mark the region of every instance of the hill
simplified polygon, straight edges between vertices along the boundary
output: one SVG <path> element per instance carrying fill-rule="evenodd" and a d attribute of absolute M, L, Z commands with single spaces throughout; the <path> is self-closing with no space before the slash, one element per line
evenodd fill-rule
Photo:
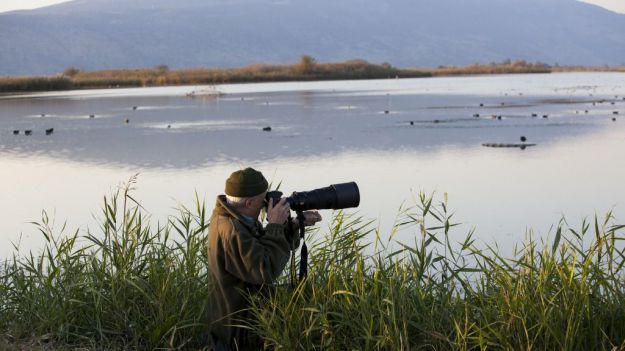
<path fill-rule="evenodd" d="M 301 0 L 187 0 L 181 3 L 162 0 L 76 0 L 41 9 L 0 14 L 0 75 L 24 75 L 60 73 L 70 65 L 85 70 L 95 70 L 117 68 L 151 67 L 164 64 L 172 68 L 193 67 L 235 67 L 256 63 L 293 63 L 303 54 L 309 54 L 321 61 L 342 61 L 355 58 L 362 58 L 375 63 L 388 62 L 398 67 L 431 66 L 497 62 L 510 58 L 564 65 L 623 65 L 625 57 L 625 16 L 573 0 L 376 0 L 309 1 Z"/>

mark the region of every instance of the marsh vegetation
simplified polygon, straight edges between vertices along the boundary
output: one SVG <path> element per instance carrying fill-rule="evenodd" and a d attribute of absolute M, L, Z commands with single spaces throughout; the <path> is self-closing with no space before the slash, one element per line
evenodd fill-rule
<path fill-rule="evenodd" d="M 420 195 L 415 206 L 401 209 L 395 226 L 385 242 L 375 223 L 343 212 L 334 213 L 329 228 L 309 233 L 310 265 L 308 278 L 295 287 L 290 286 L 288 268 L 269 297 L 251 299 L 256 322 L 244 321 L 276 349 L 386 350 L 429 349 L 455 350 L 482 349 L 536 349 L 540 350 L 617 349 L 625 348 L 625 282 L 622 269 L 625 264 L 624 225 L 617 225 L 612 213 L 583 222 L 581 228 L 570 228 L 565 220 L 559 222 L 549 242 L 528 236 L 511 257 L 502 257 L 496 247 L 475 241 L 472 233 L 457 233 L 447 197 Z M 16 254 L 2 265 L 0 273 L 0 334 L 8 346 L 27 343 L 57 348 L 71 347 L 152 349 L 157 348 L 202 348 L 205 344 L 207 296 L 210 292 L 205 247 L 208 224 L 205 204 L 198 198 L 192 208 L 181 207 L 166 223 L 152 223 L 132 195 L 133 180 L 103 202 L 100 229 L 68 232 L 65 227 L 55 229 L 46 215 L 36 225 L 48 243 L 40 250 L 27 255 Z M 397 238 L 398 229 L 409 229 L 412 238 Z"/>
<path fill-rule="evenodd" d="M 258 64 L 237 68 L 212 69 L 206 68 L 184 69 L 171 69 L 165 65 L 142 69 L 119 69 L 95 71 L 84 71 L 75 67 L 69 67 L 61 75 L 38 77 L 10 77 L 0 78 L 0 93 L 101 88 L 164 86 L 179 85 L 195 85 L 237 83 L 295 81 L 346 80 L 359 79 L 413 78 L 439 76 L 519 73 L 550 73 L 552 68 L 542 63 L 532 63 L 521 60 L 512 61 L 508 60 L 500 63 L 476 64 L 465 66 L 440 66 L 436 68 L 397 68 L 388 63 L 374 64 L 360 59 L 334 63 L 319 63 L 311 56 L 303 55 L 297 63 L 281 65 Z"/>

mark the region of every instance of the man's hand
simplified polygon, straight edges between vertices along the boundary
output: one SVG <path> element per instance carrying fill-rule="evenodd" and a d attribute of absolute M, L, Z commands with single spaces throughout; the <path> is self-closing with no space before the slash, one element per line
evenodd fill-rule
<path fill-rule="evenodd" d="M 269 200 L 267 212 L 267 219 L 268 223 L 283 224 L 287 221 L 290 211 L 290 203 L 286 202 L 286 198 L 282 198 L 274 207 L 273 204 L 273 198 L 270 198 Z"/>

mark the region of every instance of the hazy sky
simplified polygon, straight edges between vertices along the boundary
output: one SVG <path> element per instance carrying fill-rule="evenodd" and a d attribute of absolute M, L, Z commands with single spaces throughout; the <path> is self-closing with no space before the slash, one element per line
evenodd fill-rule
<path fill-rule="evenodd" d="M 601 6 L 616 12 L 625 13 L 625 1 L 621 0 L 580 0 L 585 2 L 590 3 Z"/>
<path fill-rule="evenodd" d="M 67 0 L 0 0 L 0 12 L 2 12 L 20 9 L 30 9 L 49 5 L 69 1 Z M 580 0 L 582 1 L 595 4 L 606 8 L 616 12 L 625 13 L 625 0 Z"/>
<path fill-rule="evenodd" d="M 68 1 L 69 0 L 0 0 L 0 12 L 4 12 L 9 11 L 23 9 L 31 9 Z"/>

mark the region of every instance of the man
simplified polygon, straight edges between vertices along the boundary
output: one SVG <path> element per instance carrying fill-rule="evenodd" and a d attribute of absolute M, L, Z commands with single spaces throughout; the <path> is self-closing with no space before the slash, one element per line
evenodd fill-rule
<path fill-rule="evenodd" d="M 261 172 L 248 168 L 232 173 L 225 183 L 225 195 L 219 195 L 210 221 L 208 243 L 209 270 L 214 289 L 211 295 L 209 309 L 209 317 L 212 348 L 216 350 L 256 350 L 263 346 L 261 341 L 247 329 L 236 326 L 250 317 L 247 308 L 246 294 L 262 292 L 264 286 L 272 283 L 282 272 L 290 257 L 290 252 L 299 246 L 299 236 L 287 237 L 286 224 L 291 208 L 284 198 L 274 205 L 271 199 L 267 206 L 267 225 L 264 229 L 258 219 L 261 210 L 265 205 L 265 197 L 269 184 Z M 322 219 L 317 211 L 306 211 L 303 225 L 312 225 Z M 294 220 L 295 227 L 301 225 Z"/>

